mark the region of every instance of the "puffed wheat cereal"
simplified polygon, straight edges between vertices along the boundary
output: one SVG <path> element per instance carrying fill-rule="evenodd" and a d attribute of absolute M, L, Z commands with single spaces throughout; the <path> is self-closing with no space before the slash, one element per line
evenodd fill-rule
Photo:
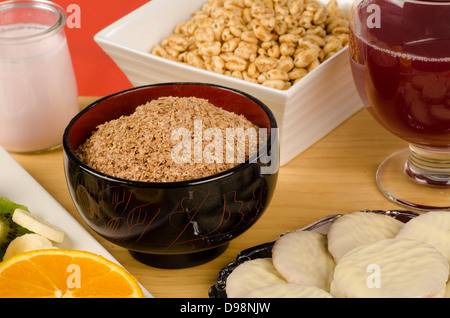
<path fill-rule="evenodd" d="M 151 53 L 161 57 L 218 73 L 271 87 L 280 90 L 286 90 L 326 60 L 348 45 L 349 33 L 349 21 L 338 5 L 337 0 L 332 0 L 325 6 L 314 0 L 210 0 L 202 6 L 201 10 L 194 12 L 189 20 L 181 23 L 174 28 L 173 33 L 161 41 L 161 43 L 152 48 Z M 281 76 L 269 73 L 275 69 L 283 71 Z M 289 57 L 293 64 L 285 60 Z"/>

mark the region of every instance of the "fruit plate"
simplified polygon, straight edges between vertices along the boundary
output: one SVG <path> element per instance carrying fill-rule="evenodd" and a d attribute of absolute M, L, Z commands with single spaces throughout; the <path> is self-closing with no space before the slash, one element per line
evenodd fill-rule
<path fill-rule="evenodd" d="M 226 282 L 227 278 L 236 267 L 245 262 L 254 259 L 272 257 L 272 248 L 276 240 L 275 241 L 264 243 L 241 251 L 237 256 L 235 261 L 229 264 L 219 272 L 219 275 L 216 284 L 210 287 L 209 292 L 209 298 L 227 298 L 226 289 Z M 323 234 L 327 234 L 329 228 L 334 221 L 342 215 L 340 214 L 336 214 L 327 216 L 297 231 L 313 231 L 318 232 Z M 403 210 L 391 210 L 387 211 L 377 210 L 364 210 L 360 212 L 377 213 L 388 215 L 405 223 L 411 219 L 419 215 L 419 213 Z"/>
<path fill-rule="evenodd" d="M 82 225 L 67 211 L 21 166 L 15 160 L 5 149 L 0 146 L 0 197 L 6 198 L 14 202 L 25 206 L 35 215 L 40 217 L 64 230 L 65 234 L 64 242 L 56 246 L 60 248 L 78 250 L 82 250 L 98 254 L 120 265 L 121 265 Z M 141 285 L 144 293 L 147 298 L 154 297 Z"/>

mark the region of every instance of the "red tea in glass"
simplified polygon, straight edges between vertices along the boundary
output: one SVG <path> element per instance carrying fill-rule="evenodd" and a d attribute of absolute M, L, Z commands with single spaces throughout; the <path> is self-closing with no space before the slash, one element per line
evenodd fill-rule
<path fill-rule="evenodd" d="M 402 7 L 398 7 L 395 1 L 374 0 L 361 2 L 359 10 L 361 24 L 359 30 L 352 29 L 351 36 L 359 48 L 351 47 L 350 50 L 353 62 L 359 64 L 354 70 L 354 74 L 359 77 L 358 81 L 365 82 L 365 94 L 369 102 L 368 109 L 377 120 L 393 133 L 410 142 L 428 146 L 450 147 L 450 27 L 445 25 L 450 18 L 450 7 L 445 7 L 440 15 L 407 2 Z M 422 26 L 419 21 L 428 19 L 427 14 L 432 16 L 434 23 L 444 26 L 426 31 L 427 26 Z M 379 24 L 376 23 L 373 9 L 367 8 L 371 5 L 379 6 Z"/>
<path fill-rule="evenodd" d="M 377 181 L 381 188 L 385 186 L 387 178 L 382 179 L 383 170 L 403 172 L 417 183 L 450 188 L 450 1 L 377 0 L 354 0 L 350 16 L 350 47 L 351 65 L 355 83 L 362 100 L 373 117 L 387 129 L 410 144 L 409 150 L 397 156 L 396 167 L 380 168 L 377 173 Z M 402 190 L 412 180 L 402 180 L 403 184 L 389 185 L 390 190 L 382 189 L 387 196 L 394 201 L 403 203 L 409 200 L 400 198 L 393 193 L 401 190 L 405 192 L 405 196 L 414 196 L 414 189 Z M 450 193 L 446 193 L 447 198 L 441 205 L 437 204 L 439 208 L 450 208 Z M 409 203 L 403 205 L 426 207 L 432 203 Z"/>

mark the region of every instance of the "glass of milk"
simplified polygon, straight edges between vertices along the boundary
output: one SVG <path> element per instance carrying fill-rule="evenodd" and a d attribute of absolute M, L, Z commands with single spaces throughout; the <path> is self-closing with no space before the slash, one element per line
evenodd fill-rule
<path fill-rule="evenodd" d="M 51 2 L 38 0 L 13 0 L 0 3 L 0 145 L 10 152 L 23 153 L 32 153 L 46 151 L 61 146 L 63 132 L 68 123 L 79 111 L 78 97 L 76 80 L 64 30 L 67 16 L 65 11 L 59 6 Z"/>

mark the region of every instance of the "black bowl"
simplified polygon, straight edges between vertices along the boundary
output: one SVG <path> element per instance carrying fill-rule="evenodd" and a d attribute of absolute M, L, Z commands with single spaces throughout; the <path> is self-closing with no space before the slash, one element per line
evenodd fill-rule
<path fill-rule="evenodd" d="M 227 247 L 230 241 L 245 232 L 259 219 L 271 200 L 277 182 L 279 158 L 277 123 L 271 111 L 260 101 L 245 93 L 221 86 L 199 83 L 164 83 L 133 88 L 103 98 L 91 104 L 74 117 L 66 129 L 63 137 L 64 165 L 68 187 L 76 208 L 87 225 L 105 239 L 129 250 L 133 257 L 146 264 L 162 268 L 183 268 L 205 263 L 220 255 Z M 116 178 L 97 171 L 82 163 L 74 152 L 88 138 L 98 125 L 133 112 L 137 106 L 162 96 L 195 97 L 208 99 L 214 105 L 244 116 L 268 133 L 257 155 L 227 171 L 207 177 L 190 181 L 157 183 L 132 181 Z"/>

